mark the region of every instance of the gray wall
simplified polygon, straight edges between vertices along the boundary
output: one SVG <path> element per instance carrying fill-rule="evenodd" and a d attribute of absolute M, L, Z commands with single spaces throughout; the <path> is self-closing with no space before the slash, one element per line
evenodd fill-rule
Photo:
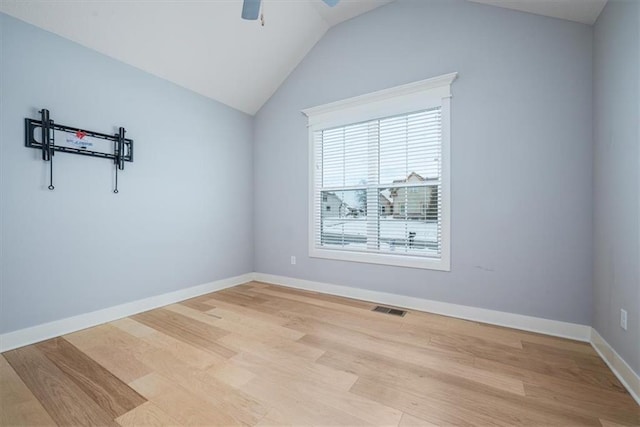
<path fill-rule="evenodd" d="M 257 115 L 254 126 L 254 189 L 255 271 L 290 276 L 590 325 L 592 300 L 592 74 L 592 27 L 458 0 L 399 1 L 332 28 L 316 46 Z M 308 208 L 308 155 L 306 122 L 301 109 L 454 71 L 460 74 L 453 86 L 452 117 L 452 271 L 443 272 L 308 258 Z M 290 265 L 289 255 L 297 255 L 297 265 Z"/>
<path fill-rule="evenodd" d="M 629 364 L 640 375 L 640 131 L 640 1 L 610 0 L 596 22 L 594 35 L 594 198 L 594 327 Z M 620 308 L 626 309 L 628 313 L 628 330 L 624 331 L 620 326 Z"/>
<path fill-rule="evenodd" d="M 6 332 L 252 271 L 252 117 L 0 13 L 1 36 L 0 66 L 1 241 L 0 332 Z M 112 194 L 113 165 L 107 160 L 64 154 L 55 155 L 55 192 L 47 190 L 47 167 L 36 150 L 24 148 L 24 117 L 37 117 L 37 109 L 47 107 L 57 122 L 112 134 L 121 125 L 135 141 L 135 161 L 120 175 L 120 195 Z"/>

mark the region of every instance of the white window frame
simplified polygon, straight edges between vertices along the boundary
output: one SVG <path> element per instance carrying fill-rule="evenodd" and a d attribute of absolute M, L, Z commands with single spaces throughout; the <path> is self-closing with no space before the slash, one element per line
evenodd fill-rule
<path fill-rule="evenodd" d="M 309 257 L 436 270 L 450 271 L 451 222 L 450 217 L 450 144 L 451 134 L 450 123 L 451 85 L 457 76 L 456 72 L 331 103 L 306 109 L 302 111 L 308 118 L 309 144 Z M 375 253 L 328 249 L 316 246 L 315 238 L 316 234 L 317 214 L 314 204 L 315 183 L 319 172 L 316 166 L 314 143 L 314 132 L 322 130 L 417 111 L 425 110 L 434 107 L 441 107 L 442 129 L 441 189 L 442 193 L 441 230 L 441 249 L 440 258 L 435 258 L 402 254 Z"/>

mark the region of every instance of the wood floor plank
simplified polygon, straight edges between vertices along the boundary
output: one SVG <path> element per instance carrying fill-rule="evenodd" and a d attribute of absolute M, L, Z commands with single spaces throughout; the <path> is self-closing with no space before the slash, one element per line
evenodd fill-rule
<path fill-rule="evenodd" d="M 299 399 L 305 402 L 320 402 L 329 407 L 351 415 L 371 425 L 397 426 L 402 415 L 401 411 L 360 396 L 348 391 L 338 390 L 326 387 L 314 381 L 310 381 L 303 375 L 299 375 L 292 379 L 283 376 L 278 372 L 268 370 L 259 376 L 265 381 L 275 383 L 279 383 L 285 380 L 290 391 L 294 392 Z"/>
<path fill-rule="evenodd" d="M 215 294 L 210 294 L 208 301 L 213 307 L 207 311 L 208 314 L 215 315 L 216 309 L 220 309 L 230 311 L 250 317 L 268 324 L 281 325 L 287 322 L 289 320 L 279 315 L 274 315 L 274 310 L 267 310 L 259 304 L 244 306 L 226 302 L 215 298 Z"/>
<path fill-rule="evenodd" d="M 262 313 L 263 315 L 276 317 L 286 320 L 286 319 L 283 315 L 282 317 L 279 309 L 265 305 L 265 302 L 256 302 L 240 303 L 228 300 L 229 299 L 221 298 L 224 296 L 216 294 L 211 294 L 210 303 L 215 305 L 216 308 L 226 308 L 230 307 L 234 310 L 244 310 L 256 313 Z"/>
<path fill-rule="evenodd" d="M 143 355 L 143 363 L 152 368 L 154 372 L 169 380 L 174 384 L 188 390 L 190 394 L 206 402 L 211 410 L 224 413 L 234 420 L 234 424 L 253 425 L 267 413 L 267 409 L 242 392 L 218 380 L 207 372 L 186 366 L 181 361 L 162 351 L 155 350 Z"/>
<path fill-rule="evenodd" d="M 126 333 L 111 325 L 101 325 L 96 327 L 63 336 L 64 338 L 108 370 L 121 380 L 126 383 L 151 373 L 151 370 L 139 361 L 136 357 L 152 346 L 137 338 Z"/>
<path fill-rule="evenodd" d="M 282 313 L 289 316 L 289 322 L 285 323 L 288 328 L 292 328 L 308 334 L 330 332 L 331 330 L 359 336 L 368 336 L 372 339 L 380 340 L 390 345 L 394 345 L 398 344 L 402 346 L 409 345 L 413 347 L 431 348 L 429 344 L 431 333 L 427 330 L 423 330 L 416 334 L 415 327 L 406 328 L 404 324 L 399 324 L 394 327 L 383 330 L 366 326 L 366 323 L 361 323 L 357 326 L 342 324 L 328 320 L 328 318 L 325 314 L 312 311 L 304 313 L 285 310 Z"/>
<path fill-rule="evenodd" d="M 560 424 L 570 423 L 584 425 L 591 425 L 596 424 L 596 420 L 592 413 L 575 410 L 568 405 L 558 405 L 556 401 L 530 399 L 526 392 L 524 396 L 514 393 L 507 393 L 503 390 L 474 382 L 469 382 L 466 378 L 450 375 L 446 371 L 438 373 L 431 370 L 421 375 L 413 375 L 405 378 L 404 368 L 398 371 L 393 371 L 391 366 L 385 370 L 393 374 L 385 380 L 392 383 L 398 378 L 402 378 L 404 387 L 409 391 L 418 393 L 428 387 L 433 400 L 447 399 L 451 396 L 458 396 L 460 406 L 468 408 L 481 408 L 478 411 L 493 407 L 495 412 L 495 417 L 510 420 L 510 417 L 521 418 L 530 422 Z M 376 377 L 381 381 L 385 381 L 384 376 L 363 374 L 359 377 Z M 538 414 L 546 414 L 546 418 L 538 418 Z M 381 366 L 376 369 L 384 368 Z"/>
<path fill-rule="evenodd" d="M 63 372 L 38 349 L 34 346 L 28 346 L 3 353 L 5 358 L 31 391 L 38 399 L 54 421 L 58 424 L 66 425 L 105 426 L 116 425 L 112 417 L 86 394 Z"/>
<path fill-rule="evenodd" d="M 0 355 L 0 426 L 55 426 L 56 424 L 38 400 L 28 388 L 9 364 L 4 357 Z"/>
<path fill-rule="evenodd" d="M 279 411 L 271 409 L 267 415 L 255 425 L 258 427 L 291 427 L 295 426 L 302 427 L 311 426 L 311 424 L 305 424 L 299 423 L 293 424 L 291 420 L 289 419 Z"/>
<path fill-rule="evenodd" d="M 214 316 L 207 312 L 200 311 L 189 307 L 185 305 L 179 303 L 177 304 L 172 304 L 162 308 L 175 313 L 181 314 L 181 315 L 209 325 L 219 329 L 218 320 L 220 320 L 219 316 Z"/>
<path fill-rule="evenodd" d="M 428 343 L 430 336 L 428 330 L 416 335 L 411 332 L 403 330 L 403 323 L 393 316 L 379 314 L 372 317 L 364 317 L 351 313 L 343 313 L 331 308 L 327 308 L 298 302 L 279 299 L 275 299 L 267 302 L 262 306 L 277 310 L 279 316 L 288 318 L 289 322 L 284 325 L 288 327 L 295 328 L 308 333 L 312 332 L 313 321 L 331 324 L 339 328 L 370 335 L 385 339 L 391 342 L 411 342 L 416 346 L 421 342 Z"/>
<path fill-rule="evenodd" d="M 600 421 L 602 427 L 628 427 L 630 426 L 626 426 L 604 419 L 601 418 Z"/>
<path fill-rule="evenodd" d="M 207 301 L 211 298 L 207 295 L 203 295 L 205 296 L 201 296 L 180 302 L 183 305 L 200 311 L 205 312 L 215 307 Z"/>
<path fill-rule="evenodd" d="M 514 333 L 514 329 L 509 329 L 493 325 L 488 325 L 468 320 L 436 315 L 431 313 L 424 313 L 413 311 L 406 316 L 406 323 L 419 327 L 411 330 L 420 331 L 423 327 L 433 332 L 449 334 L 450 333 L 474 337 L 480 337 L 485 341 L 501 345 L 513 347 L 518 349 L 522 349 L 522 336 L 518 333 Z M 427 322 L 420 321 L 427 316 Z M 436 322 L 436 318 L 444 319 Z"/>
<path fill-rule="evenodd" d="M 160 408 L 152 402 L 147 401 L 147 402 L 136 408 L 117 418 L 115 422 L 124 427 L 153 426 L 176 426 L 180 424 L 168 415 Z"/>
<path fill-rule="evenodd" d="M 192 394 L 187 390 L 159 374 L 153 373 L 134 381 L 129 385 L 132 387 L 160 408 L 181 425 L 194 426 L 225 426 L 240 425 L 237 421 L 227 413 L 218 410 L 206 401 Z"/>
<path fill-rule="evenodd" d="M 501 425 L 505 426 L 510 425 L 484 413 L 477 413 L 464 407 L 458 407 L 455 402 L 444 402 L 431 399 L 421 394 L 412 393 L 400 387 L 379 383 L 370 379 L 364 379 L 357 382 L 352 389 L 351 392 L 381 403 L 398 409 L 415 417 L 420 418 L 437 425 L 455 425 L 460 426 L 483 425 Z"/>
<path fill-rule="evenodd" d="M 465 386 L 481 385 L 521 396 L 525 396 L 524 385 L 521 380 L 504 375 L 460 365 L 444 362 L 440 364 L 433 362 L 429 364 L 423 363 L 417 363 L 399 362 L 394 358 L 383 356 L 370 352 L 335 346 L 332 351 L 327 351 L 322 357 L 318 359 L 318 363 L 351 372 L 357 375 L 366 374 L 371 374 L 377 370 L 384 370 L 392 373 L 402 380 L 406 375 L 408 381 L 413 376 L 432 378 L 450 382 L 457 382 Z"/>
<path fill-rule="evenodd" d="M 157 333 L 152 336 L 142 338 L 142 340 L 150 344 L 154 347 L 167 352 L 179 359 L 183 361 L 190 366 L 201 369 L 206 369 L 217 365 L 224 362 L 227 358 L 220 355 L 219 351 L 214 352 L 206 351 L 164 334 Z"/>
<path fill-rule="evenodd" d="M 263 298 L 245 295 L 237 292 L 231 292 L 226 290 L 215 293 L 215 299 L 234 304 L 241 306 L 251 306 L 265 302 L 267 300 Z"/>
<path fill-rule="evenodd" d="M 545 422 L 549 423 L 551 419 L 579 422 L 585 425 L 596 423 L 593 417 L 570 410 L 566 411 L 557 405 L 549 405 L 544 402 L 529 402 L 524 395 L 503 390 L 470 380 L 464 375 L 456 375 L 445 368 L 441 369 L 437 366 L 427 367 L 417 364 L 397 363 L 393 359 L 366 352 L 358 353 L 348 349 L 345 353 L 328 352 L 320 358 L 318 362 L 354 373 L 361 379 L 374 379 L 393 388 L 402 386 L 402 390 L 419 395 L 429 395 L 429 405 L 435 401 L 446 405 L 454 395 L 458 400 L 457 405 L 462 409 L 469 409 L 473 411 L 486 410 L 489 402 L 495 405 L 496 418 L 500 418 L 500 411 L 504 408 L 512 408 L 501 417 L 509 421 L 514 414 L 519 415 L 515 408 L 521 408 L 519 416 L 535 419 L 532 415 L 538 412 L 550 414 Z M 358 387 L 354 386 L 351 390 L 358 393 Z M 439 420 L 443 422 L 454 422 L 454 420 Z M 437 422 L 428 418 L 424 418 L 432 422 Z"/>
<path fill-rule="evenodd" d="M 589 343 L 563 338 L 545 335 L 531 332 L 514 330 L 502 327 L 500 329 L 506 334 L 511 334 L 518 337 L 523 342 L 542 344 L 548 346 L 563 350 L 567 350 L 580 353 L 594 355 L 595 353 L 592 347 Z"/>
<path fill-rule="evenodd" d="M 271 358 L 263 353 L 242 352 L 232 358 L 233 363 L 257 375 L 264 371 L 277 371 L 280 377 L 293 381 L 298 377 L 302 377 L 324 385 L 330 389 L 347 390 L 356 382 L 357 376 L 351 373 L 320 364 L 312 363 L 304 359 L 292 357 L 285 359 L 277 357 Z"/>
<path fill-rule="evenodd" d="M 241 289 L 248 288 L 252 289 L 256 289 L 273 286 L 273 285 L 264 282 L 256 281 L 252 281 L 238 286 L 237 288 Z"/>
<path fill-rule="evenodd" d="M 83 391 L 90 397 L 107 413 L 114 419 L 144 403 L 146 400 L 107 370 L 63 338 L 55 338 L 37 344 L 36 347 L 77 385 Z"/>
<path fill-rule="evenodd" d="M 256 377 L 256 375 L 249 371 L 236 365 L 230 360 L 229 360 L 206 370 L 207 374 L 228 385 L 235 388 L 240 388 Z"/>
<path fill-rule="evenodd" d="M 305 291 L 283 288 L 274 288 L 265 288 L 256 290 L 256 292 L 265 298 L 274 297 L 282 298 L 305 303 L 321 307 L 330 308 L 345 312 L 353 313 L 358 315 L 371 316 L 376 316 L 370 311 L 376 304 L 368 303 L 355 303 L 355 300 L 342 299 L 338 301 L 326 298 L 321 294 Z"/>
<path fill-rule="evenodd" d="M 131 317 L 135 320 L 179 340 L 226 358 L 232 357 L 235 353 L 231 350 L 219 344 L 216 340 L 228 334 L 228 332 L 214 326 L 166 309 L 158 309 L 136 315 Z"/>
<path fill-rule="evenodd" d="M 231 334 L 220 339 L 219 342 L 223 344 L 227 347 L 237 352 L 250 352 L 258 354 L 268 358 L 286 360 L 290 357 L 299 358 L 310 360 L 316 360 L 323 354 L 325 350 L 296 341 L 292 341 L 284 340 L 279 337 L 264 337 L 246 336 L 235 334 Z"/>
<path fill-rule="evenodd" d="M 119 329 L 133 336 L 138 338 L 142 338 L 156 335 L 158 332 L 154 329 L 134 320 L 131 318 L 123 318 L 109 323 L 109 325 Z"/>
<path fill-rule="evenodd" d="M 328 406 L 322 401 L 304 398 L 295 391 L 290 389 L 286 383 L 277 383 L 258 377 L 242 387 L 243 391 L 257 399 L 265 405 L 275 409 L 285 418 L 291 420 L 291 425 L 303 425 L 325 426 L 335 425 L 356 426 L 369 425 L 367 422 L 339 409 Z"/>
<path fill-rule="evenodd" d="M 399 422 L 398 427 L 436 427 L 437 425 L 427 421 L 411 415 L 407 413 L 403 413 L 400 423 Z"/>
<path fill-rule="evenodd" d="M 116 347 L 131 347 L 134 351 L 139 347 L 140 341 L 135 337 L 129 334 L 124 334 L 117 328 L 110 324 L 104 324 L 62 336 L 78 348 L 84 351 L 84 349 L 103 345 L 107 344 Z"/>
<path fill-rule="evenodd" d="M 610 389 L 620 389 L 620 384 L 612 374 L 603 369 L 595 370 L 581 369 L 576 360 L 569 355 L 562 357 L 552 354 L 529 353 L 525 350 L 512 349 L 505 346 L 500 347 L 495 345 L 481 345 L 474 341 L 473 337 L 465 338 L 449 335 L 432 335 L 431 344 L 440 348 L 455 351 L 473 356 L 477 359 L 484 359 L 515 367 L 562 378 L 572 381 L 592 384 Z"/>
<path fill-rule="evenodd" d="M 500 372 L 518 378 L 531 381 L 538 381 L 542 378 L 547 379 L 553 383 L 558 387 L 580 387 L 586 390 L 617 393 L 629 395 L 623 385 L 617 379 L 609 377 L 609 373 L 602 372 L 595 378 L 583 374 L 577 366 L 561 369 L 554 367 L 551 361 L 547 364 L 544 359 L 531 363 L 524 362 L 519 357 L 514 360 L 506 357 L 502 359 L 496 356 L 488 358 L 480 357 L 476 357 L 474 361 L 474 365 L 480 368 L 494 372 Z"/>
<path fill-rule="evenodd" d="M 388 316 L 383 319 L 380 314 L 372 311 L 369 308 L 357 307 L 347 304 L 341 304 L 324 300 L 314 297 L 314 293 L 295 290 L 293 289 L 284 291 L 283 288 L 278 288 L 274 287 L 270 288 L 261 289 L 257 292 L 267 300 L 260 305 L 279 307 L 279 304 L 304 308 L 324 309 L 326 313 L 336 313 L 346 316 L 350 315 L 355 316 L 360 319 L 367 318 L 374 322 L 378 323 L 384 327 L 391 324 L 401 324 L 406 320 L 402 317 Z"/>
<path fill-rule="evenodd" d="M 464 363 L 460 363 L 458 358 L 453 360 L 426 352 L 421 349 L 392 345 L 391 346 L 380 344 L 376 341 L 363 340 L 357 336 L 335 331 L 324 335 L 317 330 L 316 334 L 309 334 L 298 341 L 322 348 L 331 349 L 346 354 L 355 354 L 364 356 L 373 355 L 384 357 L 388 360 L 392 360 L 397 364 L 404 364 L 440 370 L 473 381 L 524 396 L 523 382 L 519 380 L 503 375 L 487 371 L 471 366 L 473 359 L 462 359 Z M 318 361 L 323 364 L 323 356 Z"/>
<path fill-rule="evenodd" d="M 536 409 L 522 404 L 523 400 L 516 402 L 506 399 L 507 395 L 500 397 L 488 393 L 484 394 L 466 390 L 461 387 L 426 388 L 424 383 L 416 387 L 406 387 L 394 381 L 381 380 L 373 376 L 361 376 L 352 389 L 352 392 L 398 409 L 433 423 L 476 425 L 484 424 L 511 426 L 523 424 L 528 425 L 570 425 L 593 426 L 599 425 L 598 419 L 577 414 L 552 412 L 549 407 Z"/>
<path fill-rule="evenodd" d="M 605 363 L 595 352 L 587 353 L 566 348 L 562 349 L 542 343 L 533 343 L 525 341 L 523 343 L 523 350 L 526 354 L 543 359 L 569 359 L 575 362 L 579 368 L 583 369 L 594 370 L 602 372 L 607 372 Z"/>
<path fill-rule="evenodd" d="M 205 369 L 224 362 L 227 358 L 221 356 L 216 353 L 209 352 L 172 337 L 140 323 L 132 319 L 121 319 L 129 322 L 113 322 L 113 325 L 127 333 L 135 336 L 148 345 L 147 349 L 151 347 L 165 351 L 189 365 L 196 368 Z M 147 329 L 140 329 L 141 326 Z"/>
<path fill-rule="evenodd" d="M 230 332 L 239 333 L 245 335 L 268 336 L 277 336 L 285 339 L 296 340 L 305 335 L 299 331 L 286 327 L 280 324 L 274 324 L 266 322 L 262 319 L 258 319 L 239 313 L 235 310 L 228 310 L 221 308 L 214 308 L 206 313 L 214 314 L 220 319 L 216 325 L 220 328 Z"/>
<path fill-rule="evenodd" d="M 625 425 L 636 426 L 640 426 L 640 408 L 632 402 L 628 402 L 625 398 L 604 400 L 602 396 L 586 396 L 582 393 L 575 392 L 575 389 L 570 390 L 558 390 L 550 385 L 533 385 L 525 383 L 525 394 L 529 400 L 539 401 L 551 406 L 555 406 L 559 408 L 571 408 L 572 412 L 582 414 L 586 416 L 606 418 Z"/>
<path fill-rule="evenodd" d="M 275 291 L 310 297 L 316 300 L 339 304 L 342 306 L 350 306 L 356 308 L 363 309 L 366 311 L 370 311 L 378 304 L 368 301 L 355 299 L 320 293 L 321 292 L 310 291 L 301 289 L 289 288 L 284 286 L 272 285 L 266 285 L 262 287 L 254 290 L 254 291 L 259 293 L 261 289 L 269 289 Z"/>
<path fill-rule="evenodd" d="M 263 319 L 259 319 L 239 313 L 234 309 L 228 310 L 221 308 L 214 308 L 204 313 L 188 307 L 178 304 L 165 307 L 166 309 L 193 319 L 203 322 L 230 333 L 235 333 L 244 336 L 252 336 L 258 339 L 265 336 L 271 337 L 278 336 L 285 339 L 294 340 L 298 339 L 304 334 L 292 329 L 286 328 L 280 325 L 267 322 Z"/>
<path fill-rule="evenodd" d="M 324 370 L 325 375 L 319 380 L 315 373 L 310 373 L 306 368 L 314 366 L 309 362 L 298 365 L 292 365 L 285 367 L 281 364 L 274 364 L 257 356 L 253 356 L 242 353 L 232 358 L 230 362 L 254 373 L 255 377 L 267 382 L 286 384 L 290 391 L 294 391 L 300 399 L 312 401 L 321 401 L 328 406 L 351 414 L 361 419 L 375 424 L 375 420 L 389 424 L 397 424 L 401 414 L 397 411 L 351 394 L 348 391 L 356 377 L 350 374 L 346 376 L 338 370 Z"/>
<path fill-rule="evenodd" d="M 286 324 L 293 328 L 297 328 L 307 333 L 306 339 L 313 337 L 350 345 L 357 343 L 359 348 L 373 350 L 380 353 L 393 355 L 404 361 L 420 360 L 436 358 L 440 360 L 447 360 L 461 364 L 472 365 L 473 357 L 469 355 L 435 347 L 430 345 L 429 341 L 421 339 L 415 339 L 412 343 L 404 340 L 387 339 L 386 334 L 382 336 L 377 332 L 372 330 L 368 331 L 358 330 L 337 325 L 333 322 L 319 320 L 315 318 L 301 318 Z M 305 341 L 301 338 L 300 342 Z"/>

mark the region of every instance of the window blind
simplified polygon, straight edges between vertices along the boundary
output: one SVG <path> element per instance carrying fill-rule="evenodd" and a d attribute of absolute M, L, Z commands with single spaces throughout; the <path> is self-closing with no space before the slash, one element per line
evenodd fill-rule
<path fill-rule="evenodd" d="M 442 176 L 442 118 L 441 107 L 429 109 L 312 132 L 315 164 L 313 191 L 314 244 L 316 248 L 373 253 L 379 253 L 440 258 L 442 247 Z"/>

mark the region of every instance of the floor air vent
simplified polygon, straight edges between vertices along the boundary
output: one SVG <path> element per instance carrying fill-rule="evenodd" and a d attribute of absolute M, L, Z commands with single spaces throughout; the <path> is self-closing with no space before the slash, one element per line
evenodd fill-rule
<path fill-rule="evenodd" d="M 383 306 L 376 306 L 372 311 L 388 314 L 403 317 L 407 313 L 406 311 L 392 308 Z"/>

